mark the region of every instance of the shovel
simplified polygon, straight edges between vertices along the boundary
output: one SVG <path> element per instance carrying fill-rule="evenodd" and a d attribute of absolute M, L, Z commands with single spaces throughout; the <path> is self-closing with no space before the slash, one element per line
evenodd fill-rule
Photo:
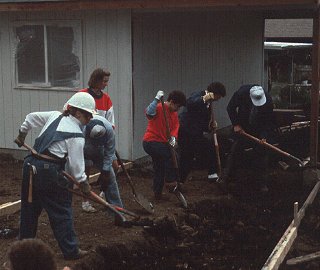
<path fill-rule="evenodd" d="M 263 145 L 268 148 L 287 157 L 297 161 L 298 162 L 300 167 L 304 167 L 305 165 L 305 163 L 300 159 L 282 150 L 271 144 L 270 144 L 263 140 L 261 140 L 249 134 L 244 131 L 241 131 L 240 134 L 243 135 L 248 138 L 258 143 Z"/>
<path fill-rule="evenodd" d="M 133 217 L 137 220 L 141 217 L 132 212 L 121 207 L 120 207 L 110 204 L 104 200 L 92 191 L 91 190 L 89 195 L 85 194 L 69 188 L 67 188 L 70 192 L 75 194 L 76 195 L 83 197 L 92 201 L 100 204 L 106 207 L 118 218 L 117 222 L 119 222 L 119 225 L 125 227 L 129 227 L 133 225 L 131 221 L 127 220 L 125 216 L 122 214 L 126 214 Z M 61 171 L 62 175 L 67 179 L 77 186 L 81 185 L 75 180 L 73 176 L 64 171 Z M 23 145 L 27 150 L 31 151 L 32 155 L 33 155 L 38 158 L 44 158 L 43 156 L 36 151 L 31 147 L 25 143 Z"/>
<path fill-rule="evenodd" d="M 184 196 L 179 189 L 179 185 L 177 184 L 170 192 L 174 194 L 182 204 L 183 207 L 185 208 L 189 207 L 188 206 L 187 202 Z M 161 100 L 164 117 L 166 125 L 166 129 L 167 139 L 169 140 L 171 136 L 170 135 L 170 130 L 168 120 L 166 115 L 166 111 L 163 99 L 163 97 L 162 96 Z M 169 146 L 171 153 L 172 158 L 174 167 L 177 171 L 177 172 L 179 176 L 179 171 L 177 158 L 176 153 L 174 148 L 169 144 Z"/>
<path fill-rule="evenodd" d="M 131 178 L 120 157 L 117 151 L 115 151 L 116 156 L 119 162 L 122 169 L 126 176 L 128 184 L 129 184 L 132 191 L 133 197 L 134 197 L 134 201 L 138 203 L 141 207 L 149 213 L 151 214 L 154 213 L 154 208 L 151 202 L 150 202 L 143 196 L 135 191 L 134 185 Z"/>
<path fill-rule="evenodd" d="M 212 100 L 210 105 L 211 115 L 211 122 L 213 125 L 212 131 L 213 135 L 215 151 L 216 155 L 217 169 L 218 176 L 221 177 L 222 170 L 221 163 L 219 148 L 219 146 L 217 136 L 217 131 L 216 133 L 217 128 L 214 115 L 213 101 Z"/>

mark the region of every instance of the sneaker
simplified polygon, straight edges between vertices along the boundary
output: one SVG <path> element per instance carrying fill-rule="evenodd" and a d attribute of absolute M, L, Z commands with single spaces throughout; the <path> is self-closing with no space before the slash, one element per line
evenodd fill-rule
<path fill-rule="evenodd" d="M 79 253 L 75 256 L 71 257 L 66 257 L 63 259 L 68 260 L 77 260 L 86 256 L 89 255 L 89 251 L 87 251 L 79 249 L 78 252 Z"/>
<path fill-rule="evenodd" d="M 102 190 L 99 195 L 99 197 L 103 199 L 104 200 L 106 200 L 105 195 L 105 194 Z"/>
<path fill-rule="evenodd" d="M 208 176 L 208 180 L 211 182 L 216 182 L 219 178 L 217 174 L 218 173 L 212 173 L 214 174 L 209 174 Z"/>
<path fill-rule="evenodd" d="M 89 201 L 85 201 L 87 202 L 82 202 L 82 210 L 85 212 L 89 213 L 93 213 L 97 211 L 90 203 Z"/>

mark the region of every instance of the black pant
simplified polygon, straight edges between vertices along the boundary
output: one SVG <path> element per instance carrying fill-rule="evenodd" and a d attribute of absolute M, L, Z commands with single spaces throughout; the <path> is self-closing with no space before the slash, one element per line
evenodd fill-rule
<path fill-rule="evenodd" d="M 262 145 L 252 141 L 242 135 L 236 133 L 232 135 L 233 139 L 233 143 L 229 154 L 227 158 L 226 165 L 223 174 L 226 179 L 232 176 L 236 173 L 236 163 L 242 159 L 241 155 L 244 154 L 244 149 L 252 147 L 254 152 L 254 156 L 252 162 L 252 166 L 257 174 L 257 181 L 265 184 L 267 177 L 267 173 L 269 157 L 267 149 Z M 269 143 L 274 143 L 274 135 L 272 131 L 264 131 L 257 133 L 249 133 L 260 139 L 265 139 Z"/>
<path fill-rule="evenodd" d="M 208 170 L 208 174 L 212 174 L 216 172 L 216 160 L 214 144 L 202 134 L 192 134 L 183 128 L 180 128 L 179 132 L 178 141 L 180 153 L 180 173 L 181 181 L 185 182 L 189 173 L 190 173 L 192 166 L 192 161 L 196 154 L 204 158 L 201 159 L 206 163 L 204 164 Z"/>

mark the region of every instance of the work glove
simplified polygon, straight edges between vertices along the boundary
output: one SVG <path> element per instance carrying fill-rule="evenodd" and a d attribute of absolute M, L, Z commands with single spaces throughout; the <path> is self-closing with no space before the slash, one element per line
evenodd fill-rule
<path fill-rule="evenodd" d="M 155 98 L 156 100 L 160 101 L 160 99 L 164 96 L 164 92 L 160 90 L 159 90 L 156 95 Z"/>
<path fill-rule="evenodd" d="M 175 146 L 176 148 L 177 142 L 177 141 L 175 137 L 173 136 L 172 135 L 168 141 L 169 145 L 170 143 L 170 146 L 174 148 Z"/>
<path fill-rule="evenodd" d="M 20 147 L 22 147 L 25 141 L 25 139 L 27 135 L 27 133 L 25 132 L 23 132 L 19 130 L 19 134 L 15 140 L 13 141 Z"/>
<path fill-rule="evenodd" d="M 206 94 L 202 97 L 204 102 L 204 103 L 208 103 L 209 101 L 213 101 L 214 99 L 214 93 L 210 92 L 207 92 L 206 90 Z"/>
<path fill-rule="evenodd" d="M 79 188 L 81 192 L 87 195 L 89 195 L 91 190 L 91 187 L 88 181 L 89 180 L 86 180 L 79 183 Z"/>

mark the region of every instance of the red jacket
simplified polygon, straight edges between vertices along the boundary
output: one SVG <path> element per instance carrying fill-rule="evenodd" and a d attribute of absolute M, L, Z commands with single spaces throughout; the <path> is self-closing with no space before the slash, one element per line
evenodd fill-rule
<path fill-rule="evenodd" d="M 115 124 L 114 114 L 113 105 L 110 96 L 106 93 L 104 92 L 103 91 L 101 96 L 97 96 L 90 88 L 86 88 L 78 91 L 80 92 L 84 92 L 88 93 L 94 97 L 96 104 L 96 109 L 99 115 L 107 119 L 112 125 L 114 128 Z"/>
<path fill-rule="evenodd" d="M 163 112 L 162 105 L 161 103 L 158 103 L 156 109 L 156 115 L 152 118 L 148 120 L 148 124 L 143 139 L 145 141 L 167 142 L 168 140 L 166 133 L 166 125 Z M 170 136 L 178 137 L 179 124 L 178 116 L 177 112 L 173 112 L 169 110 L 167 105 L 165 103 L 166 113 L 166 114 L 168 121 L 170 133 Z"/>

